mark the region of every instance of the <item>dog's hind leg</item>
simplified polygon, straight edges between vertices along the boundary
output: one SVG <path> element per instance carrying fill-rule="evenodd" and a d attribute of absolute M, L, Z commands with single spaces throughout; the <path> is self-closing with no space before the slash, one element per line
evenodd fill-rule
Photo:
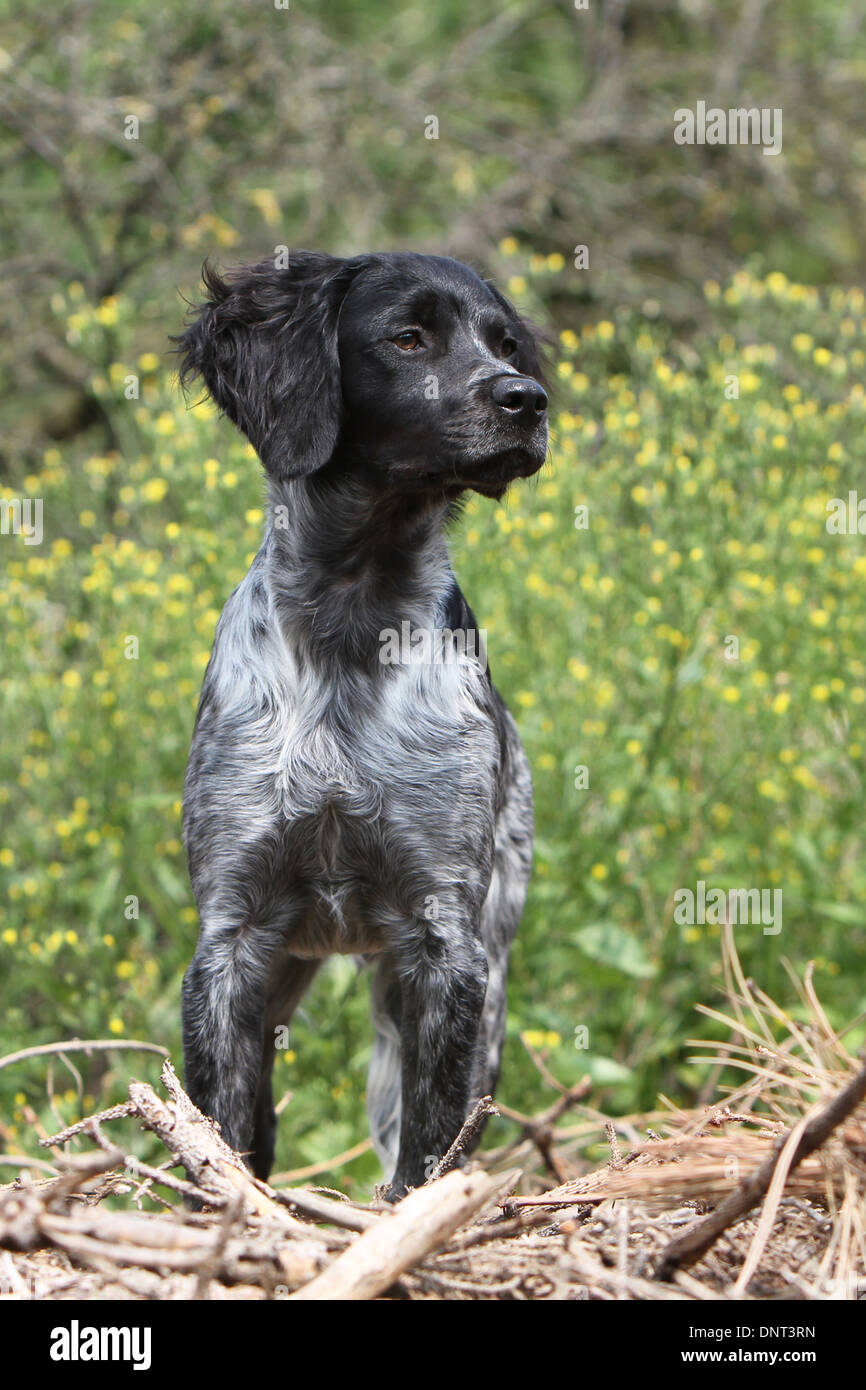
<path fill-rule="evenodd" d="M 510 949 L 522 915 L 531 868 L 533 828 L 532 792 L 529 769 L 525 754 L 517 740 L 515 729 L 509 751 L 511 777 L 496 825 L 493 873 L 481 914 L 481 935 L 488 962 L 488 982 L 483 1011 L 473 1086 L 474 1096 L 493 1095 L 498 1081 L 506 1030 L 506 988 Z"/>
<path fill-rule="evenodd" d="M 382 1164 L 386 1180 L 390 1180 L 396 1164 L 400 1138 L 401 1112 L 401 1082 L 402 1074 L 400 1032 L 401 1024 L 401 996 L 393 958 L 387 954 L 377 958 L 371 986 L 371 1004 L 375 1037 L 368 1075 L 367 1106 L 374 1148 Z"/>

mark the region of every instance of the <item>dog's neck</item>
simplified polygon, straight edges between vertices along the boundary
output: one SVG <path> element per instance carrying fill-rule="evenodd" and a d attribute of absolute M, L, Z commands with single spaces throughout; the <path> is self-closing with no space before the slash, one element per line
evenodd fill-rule
<path fill-rule="evenodd" d="M 413 629 L 440 627 L 455 583 L 443 530 L 454 507 L 445 497 L 384 494 L 373 480 L 343 474 L 338 479 L 321 474 L 269 484 L 268 528 L 263 548 L 270 592 L 283 632 L 295 649 L 306 650 L 311 659 L 355 666 L 378 664 L 383 630 L 397 629 L 406 621 Z"/>

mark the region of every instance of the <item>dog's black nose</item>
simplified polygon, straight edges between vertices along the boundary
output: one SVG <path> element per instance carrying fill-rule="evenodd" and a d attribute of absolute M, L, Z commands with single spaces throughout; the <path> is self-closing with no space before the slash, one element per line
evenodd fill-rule
<path fill-rule="evenodd" d="M 548 400 L 546 393 L 534 379 L 527 377 L 505 375 L 496 379 L 491 392 L 493 401 L 514 416 L 519 417 L 525 423 L 535 423 L 547 408 Z"/>

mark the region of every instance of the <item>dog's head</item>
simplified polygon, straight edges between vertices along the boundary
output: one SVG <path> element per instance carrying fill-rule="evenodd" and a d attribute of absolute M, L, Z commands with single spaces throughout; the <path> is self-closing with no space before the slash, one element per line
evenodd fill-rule
<path fill-rule="evenodd" d="M 373 254 L 346 260 L 299 250 L 282 270 L 267 262 L 234 271 L 225 280 L 206 267 L 204 281 L 209 296 L 179 341 L 183 386 L 200 375 L 217 404 L 250 439 L 269 472 L 277 479 L 301 477 L 326 466 L 363 468 L 394 489 L 456 492 L 466 488 L 499 497 L 512 478 L 534 474 L 544 462 L 547 444 L 547 397 L 541 383 L 537 336 L 498 291 L 463 264 L 450 259 L 406 253 Z"/>

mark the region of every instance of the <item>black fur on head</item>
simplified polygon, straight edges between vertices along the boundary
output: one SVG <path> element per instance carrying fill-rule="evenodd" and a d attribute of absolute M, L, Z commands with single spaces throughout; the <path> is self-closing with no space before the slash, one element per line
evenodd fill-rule
<path fill-rule="evenodd" d="M 337 338 L 339 311 L 345 293 L 365 259 L 350 261 L 316 252 L 292 251 L 286 269 L 267 261 L 220 274 L 206 262 L 201 275 L 208 297 L 193 309 L 196 315 L 184 332 L 173 339 L 181 356 L 179 377 L 184 391 L 200 377 L 218 406 L 250 440 L 268 471 L 279 479 L 306 475 L 319 467 L 332 455 L 343 414 Z"/>
<path fill-rule="evenodd" d="M 201 377 L 218 406 L 250 440 L 275 482 L 306 477 L 332 462 L 332 473 L 347 469 L 377 478 L 379 491 L 448 494 L 450 498 L 469 488 L 491 497 L 500 497 L 513 478 L 531 476 L 543 465 L 547 444 L 547 407 L 536 333 L 497 290 L 468 267 L 452 259 L 405 252 L 372 253 L 345 260 L 318 252 L 290 251 L 285 269 L 270 261 L 235 269 L 222 276 L 206 264 L 202 273 L 207 296 L 177 343 L 183 387 Z"/>

